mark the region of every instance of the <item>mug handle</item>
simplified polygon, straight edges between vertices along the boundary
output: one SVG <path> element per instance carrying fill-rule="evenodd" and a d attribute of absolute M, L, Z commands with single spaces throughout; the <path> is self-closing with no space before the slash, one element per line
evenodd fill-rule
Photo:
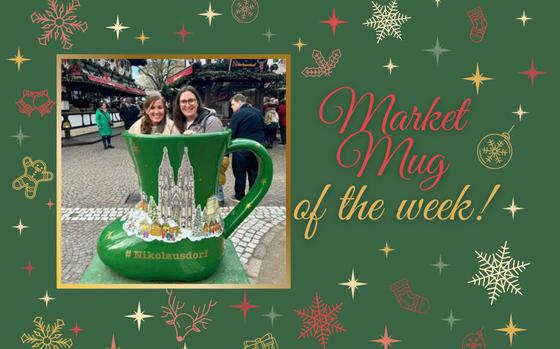
<path fill-rule="evenodd" d="M 257 157 L 259 168 L 257 177 L 253 186 L 246 195 L 230 212 L 224 219 L 224 230 L 222 236 L 226 240 L 241 223 L 253 210 L 259 203 L 265 195 L 270 187 L 273 175 L 273 164 L 270 156 L 264 146 L 257 142 L 249 139 L 234 139 L 227 145 L 226 154 L 232 153 L 238 151 L 251 151 Z"/>

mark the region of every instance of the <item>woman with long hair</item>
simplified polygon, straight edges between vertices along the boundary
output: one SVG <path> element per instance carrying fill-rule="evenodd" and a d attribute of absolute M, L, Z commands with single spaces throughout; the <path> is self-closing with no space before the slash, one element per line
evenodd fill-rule
<path fill-rule="evenodd" d="M 186 86 L 179 91 L 174 101 L 172 114 L 174 126 L 172 133 L 185 134 L 199 133 L 218 132 L 223 131 L 223 126 L 221 121 L 216 115 L 215 110 L 204 107 L 200 95 L 194 87 L 190 86 Z"/>
<path fill-rule="evenodd" d="M 127 132 L 135 134 L 171 134 L 171 130 L 173 125 L 171 121 L 167 117 L 167 112 L 164 98 L 159 95 L 150 95 L 145 99 L 140 117 L 130 128 Z"/>

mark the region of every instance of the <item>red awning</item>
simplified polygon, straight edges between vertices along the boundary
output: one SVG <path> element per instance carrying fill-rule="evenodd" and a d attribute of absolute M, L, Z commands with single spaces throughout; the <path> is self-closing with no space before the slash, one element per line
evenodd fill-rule
<path fill-rule="evenodd" d="M 182 77 L 190 75 L 193 73 L 193 67 L 192 65 L 182 70 L 174 75 L 170 77 L 166 80 L 167 85 L 171 85 L 176 81 Z"/>
<path fill-rule="evenodd" d="M 105 86 L 109 87 L 126 92 L 142 96 L 146 95 L 145 91 L 142 90 L 137 88 L 130 87 L 120 83 L 111 80 L 107 78 L 100 77 L 87 74 L 87 78 L 91 81 L 98 83 Z"/>

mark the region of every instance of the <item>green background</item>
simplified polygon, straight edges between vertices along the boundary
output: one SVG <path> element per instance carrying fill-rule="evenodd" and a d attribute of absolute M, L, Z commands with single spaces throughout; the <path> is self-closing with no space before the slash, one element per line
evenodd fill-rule
<path fill-rule="evenodd" d="M 280 348 L 321 348 L 314 339 L 296 340 L 302 323 L 292 311 L 309 306 L 316 290 L 327 304 L 344 303 L 339 318 L 348 332 L 330 336 L 328 347 L 376 348 L 379 344 L 367 342 L 381 336 L 387 323 L 390 335 L 403 341 L 392 345 L 397 348 L 460 348 L 462 337 L 483 327 L 488 349 L 509 347 L 507 336 L 493 329 L 504 327 L 511 313 L 517 326 L 529 330 L 514 337 L 514 348 L 538 347 L 553 343 L 557 312 L 556 216 L 558 195 L 556 137 L 560 121 L 554 99 L 558 90 L 556 69 L 558 64 L 557 21 L 559 6 L 549 1 L 442 1 L 438 9 L 433 1 L 399 0 L 399 11 L 413 18 L 402 26 L 403 41 L 389 37 L 377 44 L 374 30 L 360 24 L 372 16 L 370 1 L 260 1 L 260 16 L 250 24 L 239 24 L 231 18 L 230 1 L 212 1 L 213 10 L 221 13 L 209 27 L 206 18 L 196 15 L 207 10 L 208 1 L 152 2 L 83 0 L 76 16 L 88 22 L 89 30 L 72 36 L 73 49 L 63 51 L 58 41 L 43 47 L 36 42 L 42 30 L 29 19 L 33 11 L 44 12 L 47 2 L 11 2 L 4 5 L 2 70 L 5 110 L 2 143 L 4 168 L 2 172 L 4 229 L 2 310 L 7 321 L 3 328 L 3 347 L 26 348 L 19 336 L 33 331 L 33 317 L 42 315 L 48 324 L 60 318 L 65 321 L 64 335 L 73 339 L 75 348 L 108 348 L 113 333 L 120 348 L 147 347 L 178 348 L 173 329 L 162 322 L 160 305 L 167 305 L 165 290 L 56 290 L 56 209 L 49 210 L 45 203 L 56 198 L 56 181 L 40 184 L 36 199 L 28 200 L 11 188 L 11 181 L 22 173 L 21 160 L 24 156 L 45 160 L 50 170 L 56 169 L 56 111 L 41 118 L 36 111 L 30 118 L 20 113 L 15 104 L 23 89 L 35 90 L 48 89 L 52 99 L 56 94 L 56 53 L 93 53 L 122 54 L 286 53 L 291 55 L 291 204 L 317 197 L 325 183 L 334 184 L 322 206 L 329 208 L 314 239 L 307 241 L 302 237 L 306 222 L 291 222 L 291 290 L 248 290 L 247 298 L 261 307 L 250 311 L 245 323 L 239 310 L 228 307 L 241 302 L 243 290 L 178 290 L 175 294 L 189 306 L 218 300 L 208 331 L 186 337 L 188 348 L 242 348 L 242 343 L 270 332 L 277 338 Z M 423 194 L 418 188 L 418 176 L 407 182 L 398 178 L 394 164 L 383 177 L 376 177 L 372 165 L 362 178 L 355 178 L 355 169 L 345 170 L 336 165 L 336 149 L 343 138 L 334 127 L 319 123 L 318 106 L 327 92 L 344 85 L 353 86 L 358 95 L 370 91 L 380 96 L 395 92 L 399 98 L 395 108 L 409 110 L 414 105 L 427 108 L 435 96 L 441 96 L 440 109 L 455 109 L 465 97 L 473 97 L 468 127 L 462 132 L 416 134 L 415 149 L 421 153 L 443 153 L 452 167 L 435 189 Z M 503 185 L 480 222 L 398 222 L 393 216 L 400 199 L 416 197 L 454 198 L 465 183 L 472 185 L 470 196 L 480 210 L 494 183 Z M 524 296 L 504 294 L 491 307 L 484 288 L 466 284 L 478 269 L 474 251 L 495 252 L 506 240 L 514 259 L 532 263 L 519 277 Z M 386 199 L 386 217 L 376 222 L 337 221 L 338 196 L 351 184 L 368 184 L 367 197 Z M 512 134 L 513 160 L 498 172 L 485 169 L 477 160 L 475 150 L 480 139 L 488 133 L 507 130 L 515 124 Z M 414 291 L 431 299 L 430 312 L 422 316 L 400 309 L 387 286 L 403 277 L 408 278 Z M 327 56 L 338 47 L 343 56 L 329 78 L 303 78 L 301 69 L 314 65 L 310 52 L 315 48 Z M 469 39 L 470 22 L 465 13 L 479 4 L 483 9 L 489 25 L 483 42 L 475 45 Z M 483 84 L 477 96 L 473 84 L 460 78 L 471 76 L 478 62 L 483 75 L 495 78 Z M 145 320 L 139 333 L 134 322 L 123 316 L 134 312 L 139 300 L 145 312 L 156 317 Z M 346 282 L 354 268 L 358 279 L 369 284 L 358 289 L 355 300 L 339 282 Z M 334 6 L 338 17 L 349 22 L 338 27 L 334 38 L 329 27 L 319 22 L 329 18 Z M 439 66 L 431 54 L 422 50 L 432 48 L 438 35 L 442 47 L 454 50 L 441 56 Z M 528 70 L 532 57 L 543 74 L 536 78 L 534 88 L 520 71 Z M 509 205 L 513 196 L 525 210 L 518 212 L 514 221 L 502 208 Z M 33 61 L 23 63 L 20 73 L 11 60 L 18 48 Z M 113 24 L 117 15 L 127 28 L 116 41 L 114 31 L 104 28 Z M 437 262 L 440 253 L 450 266 L 441 275 L 430 264 Z M 275 311 L 284 315 L 271 326 L 265 315 L 273 303 Z M 460 320 L 451 331 L 444 319 L 451 309 Z M 20 149 L 14 137 L 20 124 L 28 136 Z M 176 34 L 183 23 L 192 34 L 183 43 Z M 387 241 L 396 250 L 387 259 L 379 250 Z M 514 113 L 520 103 L 530 113 L 520 122 Z M 390 56 L 399 67 L 390 76 L 384 67 Z M 28 227 L 21 236 L 12 228 L 21 218 Z M 84 330 L 76 339 L 69 330 L 76 320 Z M 47 306 L 40 300 L 46 289 L 56 299 Z M 524 10 L 532 18 L 524 28 L 518 19 Z M 37 269 L 29 276 L 22 268 L 30 260 Z M 135 38 L 143 30 L 151 38 L 143 45 Z M 292 44 L 300 37 L 307 44 L 300 53 Z M 262 34 L 269 28 L 277 35 L 269 42 Z M 354 117 L 365 114 L 362 106 Z"/>

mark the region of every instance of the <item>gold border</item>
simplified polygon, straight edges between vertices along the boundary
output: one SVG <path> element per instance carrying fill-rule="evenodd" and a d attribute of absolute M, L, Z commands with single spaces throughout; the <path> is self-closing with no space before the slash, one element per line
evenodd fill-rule
<path fill-rule="evenodd" d="M 57 187 L 57 224 L 56 279 L 57 289 L 162 289 L 166 288 L 187 289 L 291 289 L 291 199 L 290 195 L 291 183 L 291 85 L 291 54 L 265 54 L 191 54 L 187 55 L 167 54 L 56 54 L 56 60 L 57 70 L 56 87 L 57 113 L 56 124 L 56 133 L 57 175 L 56 179 Z M 88 59 L 90 58 L 125 59 L 133 58 L 158 59 L 205 59 L 230 58 L 234 59 L 251 58 L 286 59 L 286 117 L 287 121 L 286 138 L 286 203 L 286 245 L 285 258 L 286 268 L 285 283 L 281 284 L 198 284 L 170 283 L 160 284 L 156 283 L 134 284 L 68 284 L 62 283 L 61 276 L 61 217 L 62 199 L 61 176 L 61 131 L 59 120 L 61 113 L 61 59 Z"/>

